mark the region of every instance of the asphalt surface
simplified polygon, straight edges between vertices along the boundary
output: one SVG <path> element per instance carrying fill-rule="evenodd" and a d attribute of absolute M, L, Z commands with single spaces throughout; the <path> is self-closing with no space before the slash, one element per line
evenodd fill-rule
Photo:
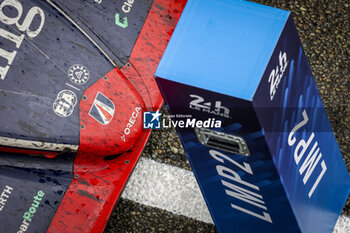
<path fill-rule="evenodd" d="M 337 140 L 349 171 L 350 169 L 350 56 L 350 9 L 348 0 L 330 1 L 253 1 L 291 11 L 299 33 L 306 55 L 308 59 Z M 140 204 L 126 199 L 120 199 L 105 231 L 106 233 L 119 232 L 215 232 L 215 227 L 211 224 L 204 223 L 197 220 Z M 142 157 L 189 170 L 191 169 L 179 140 L 174 130 L 168 131 L 153 131 Z M 343 214 L 350 216 L 350 200 L 343 209 Z"/>

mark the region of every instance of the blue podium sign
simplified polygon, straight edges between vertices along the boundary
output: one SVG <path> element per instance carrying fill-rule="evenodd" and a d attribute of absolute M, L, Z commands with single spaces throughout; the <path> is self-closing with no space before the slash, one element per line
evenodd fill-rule
<path fill-rule="evenodd" d="M 222 127 L 217 129 L 201 128 L 178 128 L 177 130 L 215 224 L 219 232 L 297 232 L 320 233 L 332 232 L 333 228 L 349 194 L 350 186 L 350 178 L 343 160 L 310 69 L 294 24 L 290 12 L 245 1 L 192 0 L 188 2 L 155 75 L 171 114 L 187 114 L 197 119 L 215 118 L 222 122 Z"/>

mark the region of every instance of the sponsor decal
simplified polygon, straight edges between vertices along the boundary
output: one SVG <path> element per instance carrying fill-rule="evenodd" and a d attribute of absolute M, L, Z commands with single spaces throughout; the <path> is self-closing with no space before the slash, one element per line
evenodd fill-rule
<path fill-rule="evenodd" d="M 283 76 L 287 68 L 289 61 L 287 60 L 287 56 L 286 52 L 283 52 L 283 54 L 280 50 L 279 57 L 279 65 L 275 66 L 277 67 L 271 71 L 268 81 L 270 84 L 270 100 L 272 101 L 276 93 L 276 91 Z"/>
<path fill-rule="evenodd" d="M 192 100 L 189 105 L 190 108 L 195 110 L 200 111 L 207 113 L 213 114 L 214 115 L 221 116 L 226 118 L 230 118 L 229 113 L 230 115 L 230 110 L 226 107 L 222 106 L 222 102 L 220 101 L 215 101 L 214 103 L 210 102 L 205 102 L 204 98 L 200 96 L 193 94 L 192 94 L 189 96 L 195 100 Z"/>
<path fill-rule="evenodd" d="M 20 35 L 14 34 L 0 27 L 0 36 L 12 42 L 15 47 L 9 51 L 0 48 L 0 57 L 8 62 L 5 67 L 0 67 L 0 79 L 4 80 L 16 55 L 19 48 L 24 40 L 25 34 L 31 39 L 32 39 L 39 35 L 44 25 L 45 19 L 45 15 L 42 9 L 36 6 L 32 7 L 23 18 L 23 7 L 20 1 L 16 0 L 4 0 L 0 6 L 0 21 L 4 24 L 8 25 L 11 27 L 16 27 L 22 34 Z M 6 8 L 10 8 L 14 9 L 17 13 L 12 15 L 6 14 L 2 11 Z M 35 17 L 36 18 L 40 19 L 40 24 L 35 28 L 31 25 Z"/>
<path fill-rule="evenodd" d="M 73 82 L 75 84 L 81 85 L 86 83 L 89 80 L 90 76 L 88 69 L 83 65 L 79 64 L 74 64 L 76 65 L 71 66 L 68 71 L 68 77 L 72 83 Z"/>
<path fill-rule="evenodd" d="M 121 27 L 124 28 L 128 27 L 128 21 L 127 17 L 125 17 L 121 19 L 120 20 L 120 16 L 119 13 L 116 13 L 115 16 L 115 23 L 116 25 Z"/>
<path fill-rule="evenodd" d="M 25 212 L 23 216 L 23 221 L 18 230 L 17 233 L 23 233 L 27 231 L 34 217 L 41 202 L 45 194 L 44 192 L 40 190 L 36 193 L 38 194 L 33 197 L 33 201 L 31 205 L 28 210 L 28 211 Z"/>
<path fill-rule="evenodd" d="M 311 183 L 313 180 L 313 184 L 309 191 L 308 196 L 310 199 L 313 194 L 319 183 L 326 172 L 327 168 L 325 161 L 323 160 L 320 162 L 322 155 L 318 146 L 318 142 L 313 140 L 316 134 L 313 131 L 306 142 L 303 138 L 299 140 L 294 150 L 294 159 L 297 166 L 301 161 L 304 156 L 305 152 L 309 149 L 312 142 L 314 141 L 313 145 L 308 154 L 300 166 L 299 171 L 300 176 L 303 176 L 303 183 L 305 186 L 311 177 Z M 305 110 L 302 112 L 303 120 L 296 125 L 289 134 L 288 139 L 288 145 L 293 146 L 297 142 L 297 138 L 293 134 L 300 129 L 308 123 L 309 119 L 306 111 Z M 314 171 L 317 165 L 321 168 L 320 172 L 315 174 Z"/>
<path fill-rule="evenodd" d="M 69 90 L 65 89 L 65 90 L 60 91 L 57 96 L 56 99 L 53 104 L 53 109 L 56 114 L 57 115 L 61 117 L 67 117 L 71 115 L 73 113 L 75 105 L 77 104 L 77 97 L 75 93 Z"/>
<path fill-rule="evenodd" d="M 146 129 L 160 129 L 161 127 L 161 113 L 158 112 L 160 111 L 155 111 L 157 112 L 144 112 L 143 119 L 143 128 Z"/>
<path fill-rule="evenodd" d="M 11 186 L 7 185 L 6 185 L 4 190 L 2 192 L 0 196 L 0 212 L 2 211 L 6 204 L 6 203 L 10 197 L 11 193 L 12 193 L 13 189 Z"/>
<path fill-rule="evenodd" d="M 132 113 L 130 118 L 124 130 L 123 131 L 123 136 L 121 138 L 123 142 L 126 142 L 126 136 L 130 134 L 131 130 L 131 129 L 134 125 L 138 116 L 142 109 L 141 107 L 135 107 L 135 109 L 133 113 Z"/>
<path fill-rule="evenodd" d="M 134 0 L 125 0 L 122 7 L 122 11 L 125 13 L 129 13 L 131 10 L 134 3 Z"/>
<path fill-rule="evenodd" d="M 103 94 L 99 91 L 96 96 L 92 106 L 90 110 L 89 115 L 101 124 L 103 125 L 107 125 L 112 121 L 115 111 L 115 106 L 113 102 Z"/>
<path fill-rule="evenodd" d="M 118 13 L 116 13 L 115 16 L 115 24 L 120 27 L 124 28 L 128 27 L 128 20 L 127 16 L 120 18 L 120 14 Z M 126 0 L 123 2 L 122 11 L 126 14 L 127 14 L 131 12 L 133 5 L 135 1 L 133 0 Z"/>

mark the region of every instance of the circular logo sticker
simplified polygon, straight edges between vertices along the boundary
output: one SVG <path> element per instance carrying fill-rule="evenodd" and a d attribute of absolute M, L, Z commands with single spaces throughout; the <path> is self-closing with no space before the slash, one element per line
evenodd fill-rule
<path fill-rule="evenodd" d="M 65 90 L 67 89 L 60 91 L 57 96 L 56 99 L 53 104 L 53 109 L 56 114 L 61 117 L 67 117 L 71 115 L 73 113 L 75 105 L 77 104 L 77 97 L 75 93 L 69 90 Z"/>
<path fill-rule="evenodd" d="M 74 83 L 80 85 L 84 84 L 88 81 L 90 76 L 89 72 L 85 66 L 80 64 L 76 64 L 72 66 L 71 66 L 68 71 L 68 78 Z"/>

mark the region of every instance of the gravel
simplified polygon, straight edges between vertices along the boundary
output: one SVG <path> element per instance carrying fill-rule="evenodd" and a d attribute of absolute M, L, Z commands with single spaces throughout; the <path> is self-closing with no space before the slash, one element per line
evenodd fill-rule
<path fill-rule="evenodd" d="M 142 155 L 143 157 L 152 159 L 156 161 L 165 163 L 182 168 L 189 170 L 191 170 L 191 168 L 184 151 L 179 138 L 174 127 L 166 130 L 153 130 L 149 140 Z M 162 115 L 169 115 L 167 110 L 164 106 L 161 110 Z"/>
<path fill-rule="evenodd" d="M 123 199 L 121 199 L 115 209 L 110 218 L 110 222 L 108 226 L 105 231 L 105 233 L 134 232 L 169 232 L 173 233 L 180 232 L 216 232 L 214 227 L 212 224 L 208 224 L 192 219 L 179 215 L 175 216 L 171 213 L 158 209 L 149 207 L 130 201 Z"/>

